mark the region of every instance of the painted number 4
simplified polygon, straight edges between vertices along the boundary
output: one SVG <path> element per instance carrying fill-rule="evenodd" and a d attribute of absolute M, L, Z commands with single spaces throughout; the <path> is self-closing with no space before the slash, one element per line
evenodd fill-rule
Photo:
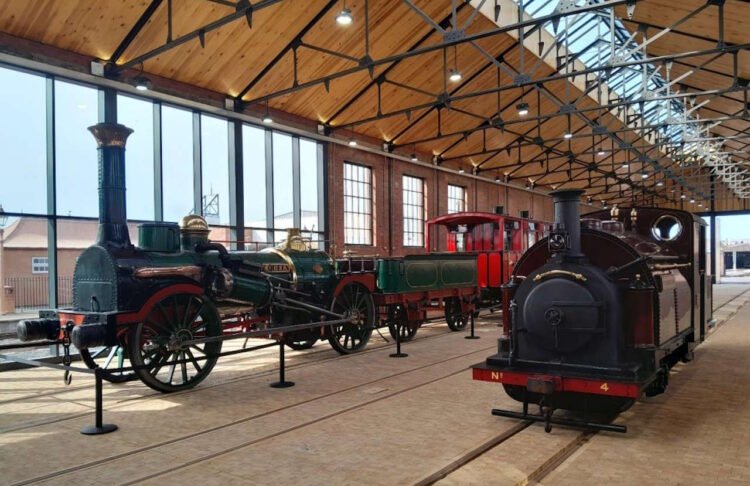
<path fill-rule="evenodd" d="M 607 383 L 603 383 L 600 387 L 600 389 L 606 392 L 609 390 L 608 384 Z"/>

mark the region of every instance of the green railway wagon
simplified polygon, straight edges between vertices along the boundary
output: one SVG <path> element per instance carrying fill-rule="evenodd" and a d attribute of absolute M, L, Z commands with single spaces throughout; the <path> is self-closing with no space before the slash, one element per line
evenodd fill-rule
<path fill-rule="evenodd" d="M 405 293 L 419 291 L 429 291 L 461 287 L 477 287 L 477 256 L 470 254 L 440 253 L 432 253 L 428 255 L 414 255 L 401 258 L 387 258 L 377 260 L 377 286 L 380 292 L 388 294 L 393 293 Z"/>

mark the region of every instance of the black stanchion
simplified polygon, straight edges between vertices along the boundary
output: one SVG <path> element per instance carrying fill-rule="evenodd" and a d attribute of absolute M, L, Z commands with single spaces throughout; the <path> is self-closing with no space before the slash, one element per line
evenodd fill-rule
<path fill-rule="evenodd" d="M 80 432 L 85 435 L 99 435 L 112 432 L 118 429 L 118 426 L 114 424 L 103 424 L 102 381 L 103 370 L 97 367 L 94 371 L 95 377 L 95 425 L 84 426 Z"/>
<path fill-rule="evenodd" d="M 392 358 L 401 358 L 408 357 L 408 353 L 401 353 L 401 339 L 400 339 L 402 328 L 402 324 L 399 320 L 396 325 L 396 352 L 389 355 Z"/>
<path fill-rule="evenodd" d="M 275 388 L 286 388 L 294 386 L 296 384 L 293 382 L 285 380 L 285 345 L 283 340 L 279 342 L 280 347 L 279 350 L 279 381 L 270 384 L 270 387 Z"/>
<path fill-rule="evenodd" d="M 470 334 L 469 336 L 465 336 L 465 339 L 480 339 L 480 337 L 475 335 L 475 325 L 474 318 L 474 314 L 473 310 L 470 314 Z"/>

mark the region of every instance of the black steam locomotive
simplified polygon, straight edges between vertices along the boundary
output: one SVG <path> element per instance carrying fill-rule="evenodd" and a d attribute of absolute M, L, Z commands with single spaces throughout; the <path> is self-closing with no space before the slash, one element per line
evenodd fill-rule
<path fill-rule="evenodd" d="M 523 413 L 493 409 L 495 415 L 544 421 L 549 432 L 552 422 L 625 432 L 625 427 L 585 422 L 551 416 L 555 408 L 595 414 L 617 412 L 627 409 L 642 395 L 654 395 L 664 392 L 667 386 L 670 368 L 680 360 L 691 360 L 694 346 L 702 341 L 712 318 L 712 287 L 706 264 L 706 223 L 686 211 L 636 207 L 594 212 L 581 219 L 579 213 L 581 190 L 554 191 L 555 228 L 551 234 L 528 250 L 519 261 L 508 284 L 504 288 L 504 326 L 497 353 L 473 368 L 473 379 L 501 383 L 511 397 L 523 403 Z M 542 408 L 539 415 L 528 413 L 528 404 L 538 404 Z"/>

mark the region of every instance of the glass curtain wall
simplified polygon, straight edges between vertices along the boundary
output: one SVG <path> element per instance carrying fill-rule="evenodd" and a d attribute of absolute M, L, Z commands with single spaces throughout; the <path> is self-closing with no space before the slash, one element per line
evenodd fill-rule
<path fill-rule="evenodd" d="M 137 224 L 149 221 L 178 221 L 191 212 L 203 214 L 212 226 L 211 238 L 233 248 L 255 250 L 284 240 L 287 228 L 298 227 L 318 246 L 323 247 L 325 220 L 323 203 L 324 163 L 322 144 L 265 127 L 255 126 L 127 94 L 117 93 L 117 121 L 135 130 L 128 140 L 126 157 L 127 209 L 132 242 L 137 242 Z M 0 284 L 13 286 L 19 299 L 16 306 L 18 312 L 70 304 L 72 278 L 76 257 L 96 239 L 98 208 L 97 152 L 94 139 L 87 129 L 103 117 L 103 92 L 96 87 L 0 64 L 0 200 Z"/>

